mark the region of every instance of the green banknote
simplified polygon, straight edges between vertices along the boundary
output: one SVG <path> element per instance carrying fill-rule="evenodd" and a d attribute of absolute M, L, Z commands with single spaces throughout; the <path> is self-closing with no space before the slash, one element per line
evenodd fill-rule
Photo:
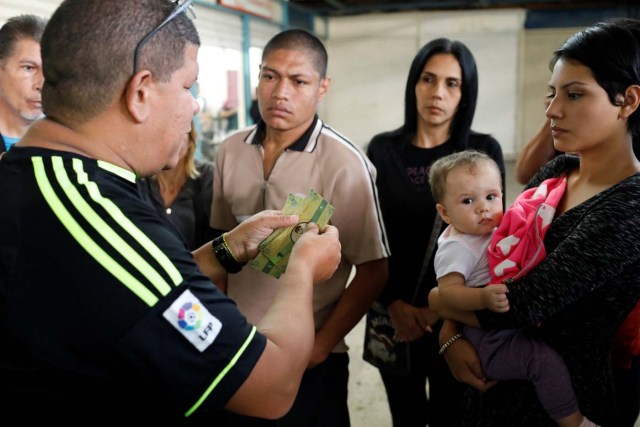
<path fill-rule="evenodd" d="M 300 215 L 304 207 L 303 203 L 307 196 L 303 196 L 294 194 L 289 194 L 284 206 L 281 210 L 282 214 L 286 214 L 288 215 L 295 214 Z M 281 228 L 276 230 L 259 245 L 259 250 L 261 250 L 265 247 L 269 245 L 274 239 L 286 230 L 285 228 Z"/>
<path fill-rule="evenodd" d="M 278 278 L 285 272 L 291 251 L 298 238 L 306 229 L 306 225 L 312 221 L 322 228 L 327 225 L 334 211 L 334 207 L 320 196 L 315 190 L 311 189 L 306 197 L 290 194 L 282 210 L 286 214 L 298 214 L 299 222 L 295 225 L 277 230 L 273 233 L 259 245 L 259 254 L 250 264 L 259 270 Z"/>
<path fill-rule="evenodd" d="M 250 265 L 262 272 L 270 275 L 274 277 L 279 279 L 283 272 L 280 268 L 273 263 L 265 256 L 260 251 L 257 256 L 250 264 Z"/>

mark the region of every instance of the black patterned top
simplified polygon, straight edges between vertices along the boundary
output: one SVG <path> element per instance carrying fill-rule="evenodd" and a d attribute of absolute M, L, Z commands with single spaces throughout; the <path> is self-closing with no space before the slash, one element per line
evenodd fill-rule
<path fill-rule="evenodd" d="M 610 354 L 614 333 L 640 298 L 640 174 L 637 173 L 558 216 L 551 225 L 545 237 L 547 258 L 520 280 L 509 286 L 510 310 L 505 314 L 493 313 L 486 310 L 476 312 L 483 328 L 505 328 L 522 327 L 551 345 L 564 359 L 569 370 L 582 413 L 592 421 L 606 427 L 615 425 L 616 409 L 611 372 Z M 538 401 L 531 383 L 524 381 L 505 381 L 483 393 L 469 389 L 465 403 L 463 426 L 499 426 L 540 427 L 557 425 L 546 414 Z M 548 163 L 528 185 L 537 186 L 543 179 L 559 175 L 579 166 L 578 157 L 563 155 Z"/>

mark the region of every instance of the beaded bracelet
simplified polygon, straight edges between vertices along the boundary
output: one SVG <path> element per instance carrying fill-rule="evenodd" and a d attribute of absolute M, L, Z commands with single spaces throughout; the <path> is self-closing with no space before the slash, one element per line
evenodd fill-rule
<path fill-rule="evenodd" d="M 462 337 L 462 333 L 457 333 L 444 343 L 441 347 L 438 352 L 439 355 L 443 355 L 448 348 L 457 340 Z"/>
<path fill-rule="evenodd" d="M 234 255 L 231 251 L 226 241 L 225 234 L 227 233 L 223 233 L 223 234 L 213 239 L 212 244 L 213 251 L 216 257 L 223 268 L 229 273 L 236 273 L 242 270 L 242 267 L 247 263 L 242 263 L 238 262 Z"/>

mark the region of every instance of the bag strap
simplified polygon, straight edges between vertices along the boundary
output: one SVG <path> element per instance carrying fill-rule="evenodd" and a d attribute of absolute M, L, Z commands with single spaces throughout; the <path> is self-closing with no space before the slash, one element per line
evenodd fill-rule
<path fill-rule="evenodd" d="M 423 262 L 419 276 L 417 282 L 416 290 L 413 297 L 414 302 L 422 290 L 422 285 L 424 277 L 429 266 L 429 264 L 438 240 L 443 222 L 441 216 L 436 211 L 433 227 L 430 236 L 428 244 Z"/>

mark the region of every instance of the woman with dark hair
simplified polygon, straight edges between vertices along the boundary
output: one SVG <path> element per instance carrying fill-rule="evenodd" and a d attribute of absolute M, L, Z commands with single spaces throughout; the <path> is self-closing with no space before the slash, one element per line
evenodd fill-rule
<path fill-rule="evenodd" d="M 625 420 L 624 402 L 616 399 L 612 371 L 611 348 L 618 329 L 640 298 L 640 163 L 633 154 L 632 138 L 640 133 L 640 21 L 621 18 L 601 22 L 573 35 L 553 55 L 550 65 L 552 73 L 548 88 L 549 105 L 545 113 L 549 117 L 555 149 L 565 153 L 548 162 L 529 182 L 528 187 L 538 186 L 545 178 L 567 177 L 567 187 L 544 238 L 547 257 L 525 276 L 508 284 L 509 312 L 497 314 L 486 311 L 442 313 L 446 317 L 485 328 L 523 328 L 555 349 L 563 358 L 568 368 L 581 412 L 600 427 L 633 426 L 634 419 Z M 555 425 L 542 408 L 530 382 L 504 381 L 486 389 L 482 373 L 470 368 L 477 365 L 477 357 L 463 336 L 446 345 L 444 354 L 455 376 L 483 391 L 468 389 L 463 426 L 501 426 L 542 427 Z M 439 340 L 443 345 L 458 333 L 453 322 L 446 322 Z M 630 383 L 639 384 L 631 366 L 628 371 Z M 637 335 L 640 319 L 636 318 L 634 328 Z"/>
<path fill-rule="evenodd" d="M 407 81 L 405 96 L 405 122 L 400 128 L 374 136 L 367 148 L 367 153 L 377 170 L 377 186 L 386 229 L 393 256 L 389 260 L 389 278 L 377 303 L 387 308 L 395 331 L 395 340 L 409 343 L 410 368 L 403 374 L 379 368 L 386 391 L 394 427 L 423 427 L 428 423 L 430 427 L 449 426 L 461 399 L 463 387 L 454 380 L 442 358 L 438 356 L 438 324 L 434 325 L 435 333 L 428 333 L 434 316 L 427 306 L 428 291 L 437 285 L 433 264 L 433 255 L 425 257 L 431 235 L 439 235 L 444 227 L 435 223 L 437 213 L 428 180 L 429 166 L 438 159 L 451 153 L 471 148 L 485 152 L 496 161 L 500 168 L 504 188 L 504 164 L 501 146 L 492 136 L 471 131 L 471 126 L 475 112 L 478 88 L 478 78 L 475 60 L 468 48 L 459 42 L 440 37 L 424 45 L 413 59 Z M 425 387 L 428 379 L 429 386 L 428 398 Z M 420 274 L 424 264 L 426 273 Z"/>
<path fill-rule="evenodd" d="M 143 196 L 164 216 L 176 227 L 185 240 L 190 250 L 194 250 L 214 238 L 214 230 L 210 227 L 209 222 L 213 193 L 213 180 L 214 166 L 212 162 L 202 161 L 195 158 L 197 135 L 193 122 L 191 130 L 185 137 L 180 153 L 180 160 L 175 168 L 163 171 L 140 181 L 140 188 Z"/>

